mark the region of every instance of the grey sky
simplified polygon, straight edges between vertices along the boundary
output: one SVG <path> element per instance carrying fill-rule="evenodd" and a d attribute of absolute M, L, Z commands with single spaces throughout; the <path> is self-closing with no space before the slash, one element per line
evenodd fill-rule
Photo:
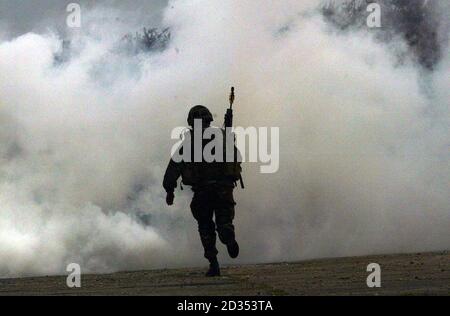
<path fill-rule="evenodd" d="M 84 8 L 91 8 L 94 6 L 104 6 L 117 8 L 123 10 L 125 18 L 128 12 L 132 12 L 136 18 L 142 20 L 146 25 L 141 26 L 154 26 L 148 24 L 156 24 L 160 18 L 163 9 L 166 5 L 168 0 L 80 0 L 76 1 L 72 0 L 0 0 L 0 25 L 6 25 L 11 36 L 16 36 L 31 31 L 35 31 L 44 30 L 48 28 L 60 28 L 64 25 L 67 15 L 66 8 L 69 3 L 75 2 L 80 4 Z"/>

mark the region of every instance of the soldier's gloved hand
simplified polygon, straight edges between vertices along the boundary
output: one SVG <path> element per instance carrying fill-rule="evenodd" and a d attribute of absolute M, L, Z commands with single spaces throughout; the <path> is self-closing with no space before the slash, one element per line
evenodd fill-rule
<path fill-rule="evenodd" d="M 166 198 L 166 202 L 168 206 L 172 206 L 174 203 L 174 199 L 175 197 L 173 192 L 168 192 Z"/>

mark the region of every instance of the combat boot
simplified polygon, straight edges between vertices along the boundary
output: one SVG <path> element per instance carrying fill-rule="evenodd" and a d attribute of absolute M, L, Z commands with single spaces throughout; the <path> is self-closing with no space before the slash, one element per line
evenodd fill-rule
<path fill-rule="evenodd" d="M 220 277 L 221 273 L 220 272 L 220 267 L 218 262 L 217 259 L 210 261 L 210 266 L 208 271 L 205 276 L 208 277 Z"/>
<path fill-rule="evenodd" d="M 232 243 L 227 244 L 227 249 L 230 256 L 233 259 L 237 258 L 239 256 L 240 248 L 239 250 L 239 245 L 236 241 L 230 242 Z"/>

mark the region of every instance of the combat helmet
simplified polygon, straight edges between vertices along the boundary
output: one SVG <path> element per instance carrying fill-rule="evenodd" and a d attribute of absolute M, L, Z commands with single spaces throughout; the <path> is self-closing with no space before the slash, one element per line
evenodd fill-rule
<path fill-rule="evenodd" d="M 209 126 L 214 119 L 212 114 L 207 107 L 201 105 L 197 105 L 191 109 L 189 113 L 187 123 L 188 121 L 189 126 L 194 127 L 195 120 L 198 119 L 202 120 L 203 126 Z"/>

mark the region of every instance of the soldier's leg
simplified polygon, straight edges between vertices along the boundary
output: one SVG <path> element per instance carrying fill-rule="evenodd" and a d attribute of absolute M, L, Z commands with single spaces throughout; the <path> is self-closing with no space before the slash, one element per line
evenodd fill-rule
<path fill-rule="evenodd" d="M 235 234 L 235 228 L 233 222 L 235 215 L 235 203 L 233 195 L 233 188 L 225 188 L 217 191 L 217 198 L 215 204 L 215 216 L 217 228 L 221 242 L 228 246 L 228 245 L 236 243 Z"/>
<path fill-rule="evenodd" d="M 209 200 L 208 195 L 203 192 L 196 192 L 194 196 L 193 200 L 191 204 L 191 209 L 194 217 L 198 223 L 198 228 L 201 240 L 204 250 L 204 254 L 205 258 L 212 262 L 216 261 L 218 252 L 216 246 L 216 238 L 215 225 L 213 219 L 214 211 Z"/>

